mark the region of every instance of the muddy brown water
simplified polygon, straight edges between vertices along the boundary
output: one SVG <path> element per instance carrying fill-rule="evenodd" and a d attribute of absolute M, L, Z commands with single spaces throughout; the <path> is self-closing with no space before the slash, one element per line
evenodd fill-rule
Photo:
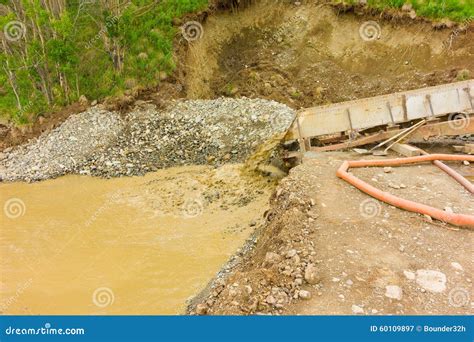
<path fill-rule="evenodd" d="M 248 223 L 260 220 L 268 202 L 271 186 L 260 180 L 244 180 L 239 177 L 239 166 L 231 166 L 215 170 L 204 166 L 192 166 L 164 170 L 141 177 L 112 179 L 108 180 L 81 176 L 67 176 L 34 184 L 18 183 L 0 184 L 0 198 L 2 206 L 0 244 L 1 264 L 0 311 L 5 314 L 178 314 L 184 311 L 187 299 L 200 291 L 249 236 L 254 228 Z"/>

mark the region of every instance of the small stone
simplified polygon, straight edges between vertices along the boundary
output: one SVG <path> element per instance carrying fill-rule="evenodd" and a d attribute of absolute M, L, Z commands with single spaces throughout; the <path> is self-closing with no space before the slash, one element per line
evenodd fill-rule
<path fill-rule="evenodd" d="M 311 293 L 308 291 L 304 290 L 300 290 L 299 293 L 299 298 L 306 300 L 310 299 L 311 297 Z"/>
<path fill-rule="evenodd" d="M 464 162 L 463 160 L 463 165 L 467 166 L 470 165 L 470 162 L 466 160 Z"/>
<path fill-rule="evenodd" d="M 287 258 L 291 258 L 295 256 L 297 253 L 298 252 L 294 249 L 292 249 L 288 251 L 286 255 Z"/>
<path fill-rule="evenodd" d="M 395 285 L 389 285 L 387 286 L 386 287 L 386 291 L 385 295 L 386 297 L 398 300 L 401 300 L 402 298 L 402 290 L 399 286 Z"/>
<path fill-rule="evenodd" d="M 364 313 L 364 309 L 361 307 L 357 305 L 352 305 L 352 313 L 357 314 L 362 314 Z"/>
<path fill-rule="evenodd" d="M 88 100 L 86 96 L 85 95 L 81 95 L 79 98 L 79 100 L 78 100 L 80 105 L 87 106 L 88 104 Z"/>
<path fill-rule="evenodd" d="M 393 171 L 392 167 L 384 167 L 383 170 L 385 173 L 391 173 Z"/>
<path fill-rule="evenodd" d="M 451 265 L 454 269 L 461 271 L 463 271 L 463 267 L 458 263 L 456 262 L 452 262 Z"/>
<path fill-rule="evenodd" d="M 198 304 L 196 307 L 196 313 L 199 315 L 206 315 L 208 311 L 208 306 L 205 304 Z"/>
<path fill-rule="evenodd" d="M 415 278 L 416 277 L 414 272 L 404 270 L 403 272 L 405 276 L 408 280 L 414 280 Z"/>
<path fill-rule="evenodd" d="M 265 256 L 264 264 L 267 265 L 272 265 L 277 263 L 281 261 L 281 257 L 279 254 L 271 252 L 267 252 Z"/>
<path fill-rule="evenodd" d="M 390 182 L 388 185 L 390 187 L 396 189 L 400 189 L 400 186 L 396 184 Z"/>
<path fill-rule="evenodd" d="M 310 264 L 306 267 L 304 277 L 305 279 L 308 283 L 313 285 L 319 282 L 319 276 L 318 278 L 316 267 L 312 264 Z"/>
<path fill-rule="evenodd" d="M 434 270 L 421 269 L 416 271 L 416 280 L 417 284 L 421 286 L 422 288 L 431 292 L 439 293 L 444 291 L 446 288 L 446 276 L 444 273 Z"/>
<path fill-rule="evenodd" d="M 443 209 L 446 211 L 446 212 L 451 214 L 454 213 L 452 208 L 448 206 Z"/>
<path fill-rule="evenodd" d="M 268 304 L 273 305 L 276 303 L 276 299 L 271 295 L 270 295 L 268 296 L 267 296 L 266 300 L 265 300 Z"/>

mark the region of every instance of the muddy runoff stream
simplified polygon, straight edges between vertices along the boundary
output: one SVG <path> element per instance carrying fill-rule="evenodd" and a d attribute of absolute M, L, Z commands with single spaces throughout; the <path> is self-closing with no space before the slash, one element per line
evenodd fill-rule
<path fill-rule="evenodd" d="M 240 164 L 213 168 L 208 166 L 186 166 L 161 170 L 144 176 L 107 179 L 73 175 L 31 184 L 23 183 L 0 184 L 0 196 L 2 206 L 0 244 L 1 263 L 0 312 L 6 314 L 182 314 L 188 299 L 199 292 L 240 247 L 262 221 L 275 180 L 243 170 Z"/>

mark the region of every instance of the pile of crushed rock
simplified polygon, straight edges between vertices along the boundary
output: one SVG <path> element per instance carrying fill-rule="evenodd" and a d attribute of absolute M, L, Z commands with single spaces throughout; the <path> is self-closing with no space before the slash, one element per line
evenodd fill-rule
<path fill-rule="evenodd" d="M 238 99 L 220 98 L 213 100 L 191 100 L 174 102 L 165 110 L 159 111 L 152 105 L 136 108 L 122 118 L 119 114 L 94 107 L 85 112 L 72 116 L 59 127 L 24 146 L 4 151 L 0 156 L 0 178 L 4 181 L 13 181 L 20 180 L 33 181 L 51 178 L 70 173 L 88 174 L 104 177 L 143 175 L 148 172 L 167 167 L 192 164 L 208 164 L 219 165 L 229 162 L 243 162 L 259 146 L 275 136 L 282 135 L 291 124 L 295 116 L 295 112 L 287 106 L 274 101 L 243 98 Z"/>

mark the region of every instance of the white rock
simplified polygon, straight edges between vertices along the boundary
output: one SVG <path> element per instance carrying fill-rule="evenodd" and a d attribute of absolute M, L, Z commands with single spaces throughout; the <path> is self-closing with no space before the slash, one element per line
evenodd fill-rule
<path fill-rule="evenodd" d="M 311 298 L 311 293 L 308 291 L 304 290 L 300 290 L 299 292 L 299 296 L 302 300 L 303 299 L 307 300 Z"/>
<path fill-rule="evenodd" d="M 437 293 L 443 292 L 446 288 L 446 275 L 443 273 L 438 271 L 432 270 L 421 269 L 416 271 L 416 280 L 417 284 L 421 286 L 425 290 Z"/>
<path fill-rule="evenodd" d="M 416 277 L 414 272 L 404 270 L 403 272 L 405 276 L 408 280 L 414 280 L 415 278 Z"/>
<path fill-rule="evenodd" d="M 387 286 L 386 287 L 386 291 L 385 295 L 386 297 L 398 300 L 401 300 L 403 291 L 402 290 L 399 286 L 395 285 L 389 285 Z"/>
<path fill-rule="evenodd" d="M 463 271 L 464 270 L 462 266 L 458 263 L 456 262 L 452 262 L 451 265 L 454 269 L 461 271 Z"/>
<path fill-rule="evenodd" d="M 444 209 L 446 212 L 452 214 L 454 212 L 452 208 L 448 206 L 447 205 Z"/>
<path fill-rule="evenodd" d="M 355 305 L 352 305 L 352 312 L 355 314 L 362 314 L 364 313 L 364 309 L 359 306 Z"/>

